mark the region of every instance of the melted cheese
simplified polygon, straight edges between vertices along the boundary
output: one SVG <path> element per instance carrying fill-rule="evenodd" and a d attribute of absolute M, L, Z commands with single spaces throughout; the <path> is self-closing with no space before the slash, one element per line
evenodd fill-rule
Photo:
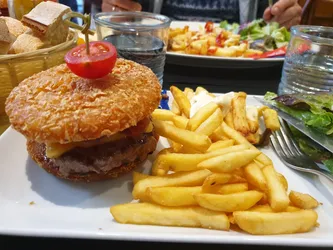
<path fill-rule="evenodd" d="M 118 133 L 111 136 L 107 137 L 100 138 L 100 139 L 88 142 L 87 141 L 64 144 L 55 143 L 47 145 L 46 146 L 46 156 L 49 158 L 55 158 L 59 157 L 63 154 L 77 147 L 85 147 L 85 148 L 107 143 L 125 138 L 126 134 L 122 133 Z M 145 130 L 145 133 L 149 133 L 152 132 L 153 128 L 153 124 L 150 122 Z"/>

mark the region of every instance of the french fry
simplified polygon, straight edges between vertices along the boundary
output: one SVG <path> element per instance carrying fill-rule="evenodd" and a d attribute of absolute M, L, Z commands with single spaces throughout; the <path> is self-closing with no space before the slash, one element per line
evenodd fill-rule
<path fill-rule="evenodd" d="M 239 183 L 246 183 L 247 181 L 246 179 L 241 176 L 240 176 L 236 174 L 232 174 L 232 176 L 230 180 L 229 181 L 230 184 Z"/>
<path fill-rule="evenodd" d="M 234 140 L 230 139 L 222 141 L 217 141 L 217 142 L 210 144 L 212 145 L 208 148 L 207 152 L 209 152 L 220 149 L 230 147 L 234 145 Z"/>
<path fill-rule="evenodd" d="M 156 156 L 156 160 L 153 163 L 152 170 L 152 175 L 162 176 L 163 175 L 167 174 L 168 170 L 168 166 L 164 164 L 164 166 L 162 161 L 159 161 L 160 156 L 163 155 L 168 154 L 174 152 L 173 148 L 169 147 L 171 148 L 165 148 L 160 151 Z"/>
<path fill-rule="evenodd" d="M 249 125 L 250 133 L 255 134 L 256 134 L 259 128 L 259 120 L 258 109 L 255 107 L 251 107 L 251 109 L 247 108 L 247 112 L 251 111 L 251 118 L 253 119 L 249 119 L 249 117 L 247 117 L 247 121 Z"/>
<path fill-rule="evenodd" d="M 272 131 L 276 131 L 280 129 L 280 124 L 278 118 L 277 112 L 275 110 L 268 108 L 262 111 L 263 116 L 265 125 L 267 129 L 270 129 Z"/>
<path fill-rule="evenodd" d="M 210 136 L 210 137 L 213 142 L 217 142 L 221 140 L 228 140 L 231 138 L 226 137 L 223 133 L 221 126 L 219 126 Z"/>
<path fill-rule="evenodd" d="M 251 162 L 254 158 L 260 154 L 260 152 L 256 150 L 248 149 L 245 150 L 236 152 L 229 153 L 208 159 L 199 163 L 197 167 L 200 169 L 209 169 L 213 171 L 224 173 L 232 172 L 232 171 L 236 169 L 244 166 Z"/>
<path fill-rule="evenodd" d="M 256 205 L 249 209 L 248 211 L 257 212 L 268 213 L 266 212 L 271 213 L 273 213 L 274 212 L 272 208 L 267 204 L 263 205 Z"/>
<path fill-rule="evenodd" d="M 158 156 L 154 162 L 153 161 L 152 172 L 151 170 L 153 176 L 163 176 L 167 174 L 169 170 L 169 165 L 164 162 L 163 159 L 163 155 L 159 155 L 161 156 Z"/>
<path fill-rule="evenodd" d="M 194 131 L 206 120 L 219 108 L 217 104 L 213 102 L 211 102 L 207 104 L 199 109 L 198 110 L 189 120 L 187 127 L 188 130 Z"/>
<path fill-rule="evenodd" d="M 251 163 L 244 167 L 244 170 L 245 176 L 249 183 L 254 186 L 260 190 L 265 192 L 267 189 L 266 179 L 265 178 L 260 168 L 255 162 L 251 162 Z"/>
<path fill-rule="evenodd" d="M 192 88 L 190 88 L 186 87 L 184 90 L 184 94 L 185 94 L 189 101 L 191 101 L 191 100 L 195 94 Z"/>
<path fill-rule="evenodd" d="M 274 212 L 274 210 L 267 204 L 263 205 L 257 205 L 249 209 L 248 211 L 263 212 L 275 213 Z M 292 206 L 288 206 L 285 211 L 282 212 L 292 212 L 299 211 L 302 209 Z"/>
<path fill-rule="evenodd" d="M 263 105 L 259 107 L 258 110 L 258 116 L 261 117 L 263 116 L 263 111 L 267 109 L 269 109 L 269 107 L 264 105 Z"/>
<path fill-rule="evenodd" d="M 141 173 L 134 171 L 133 174 L 133 183 L 134 185 L 139 181 L 148 177 L 149 177 L 149 175 Z"/>
<path fill-rule="evenodd" d="M 208 91 L 204 88 L 200 86 L 198 86 L 195 91 L 195 95 L 197 95 L 201 93 L 202 92 L 208 93 Z"/>
<path fill-rule="evenodd" d="M 180 115 L 181 113 L 181 112 L 177 103 L 174 99 L 172 102 L 171 109 L 170 107 L 171 111 L 172 112 L 177 115 Z"/>
<path fill-rule="evenodd" d="M 220 194 L 213 194 L 205 193 L 193 195 L 195 199 L 200 206 L 214 211 L 228 212 L 241 211 L 246 210 L 255 205 L 262 197 L 263 193 L 253 190 L 249 191 L 224 195 Z"/>
<path fill-rule="evenodd" d="M 278 212 L 283 211 L 287 208 L 290 202 L 290 201 L 287 194 L 285 189 L 280 181 L 276 172 L 273 166 L 271 165 L 267 165 L 269 166 L 266 166 L 262 169 L 264 177 L 265 177 L 267 185 L 268 191 L 269 201 L 270 205 L 274 211 Z"/>
<path fill-rule="evenodd" d="M 194 131 L 199 134 L 203 134 L 209 136 L 219 127 L 223 120 L 223 117 L 222 112 L 220 108 L 217 108 L 212 115 L 208 117 L 205 121 L 201 123 L 199 127 Z"/>
<path fill-rule="evenodd" d="M 172 119 L 173 122 L 175 126 L 182 129 L 186 129 L 189 119 L 185 118 L 187 117 L 179 116 L 174 116 Z"/>
<path fill-rule="evenodd" d="M 245 178 L 244 169 L 242 168 L 238 168 L 236 169 L 232 172 L 234 176 L 235 175 L 240 176 L 240 177 Z"/>
<path fill-rule="evenodd" d="M 130 203 L 117 205 L 110 208 L 110 212 L 114 218 L 118 223 L 127 224 L 156 225 L 167 226 L 190 227 L 208 228 L 209 229 L 224 230 L 228 231 L 230 227 L 229 220 L 225 213 L 212 211 L 199 207 L 168 207 L 147 203 Z"/>
<path fill-rule="evenodd" d="M 146 189 L 146 194 L 149 198 L 149 200 L 150 200 L 157 204 L 165 206 L 192 206 L 197 205 L 197 203 L 194 199 L 193 195 L 201 192 L 201 186 L 198 186 L 194 187 L 151 187 Z"/>
<path fill-rule="evenodd" d="M 268 196 L 266 193 L 263 193 L 263 198 L 262 196 L 261 200 L 259 200 L 257 204 L 260 205 L 267 205 L 269 203 Z"/>
<path fill-rule="evenodd" d="M 250 128 L 247 120 L 246 111 L 246 93 L 242 92 L 235 94 L 235 96 L 232 100 L 231 103 L 233 119 L 233 126 L 236 131 L 240 132 L 243 136 L 247 136 L 250 132 Z"/>
<path fill-rule="evenodd" d="M 228 126 L 224 121 L 221 125 L 221 128 L 223 132 L 228 138 L 233 139 L 234 139 L 237 144 L 243 144 L 247 145 L 251 148 L 259 151 L 257 148 L 247 141 L 245 137 L 243 136 L 237 131 Z M 261 154 L 260 155 L 256 157 L 256 161 L 260 162 L 263 166 L 271 165 L 272 163 L 271 159 L 261 152 Z"/>
<path fill-rule="evenodd" d="M 224 119 L 225 122 L 229 127 L 234 129 L 233 114 L 232 109 L 230 109 L 227 113 Z"/>
<path fill-rule="evenodd" d="M 311 209 L 315 208 L 319 206 L 319 202 L 311 196 L 309 194 L 305 194 L 294 191 L 291 191 L 289 194 L 289 198 L 292 204 L 296 207 L 303 209 Z"/>
<path fill-rule="evenodd" d="M 259 143 L 260 141 L 260 135 L 258 130 L 255 134 L 251 133 L 251 131 L 248 135 L 247 133 L 246 139 L 252 144 L 255 145 Z"/>
<path fill-rule="evenodd" d="M 234 224 L 232 225 L 236 224 L 235 219 L 234 221 L 233 213 L 230 213 L 227 215 L 229 220 L 230 224 Z"/>
<path fill-rule="evenodd" d="M 170 174 L 166 176 L 150 176 L 144 179 L 137 182 L 132 191 L 132 195 L 134 199 L 141 199 L 142 197 L 146 197 L 146 189 L 149 187 L 164 187 L 191 186 L 195 186 L 202 185 L 207 176 L 208 176 L 212 173 L 208 170 L 199 170 L 197 171 L 177 173 Z"/>
<path fill-rule="evenodd" d="M 218 194 L 227 194 L 238 193 L 248 191 L 248 184 L 246 183 L 237 183 L 233 184 L 226 184 L 221 186 L 217 191 Z"/>
<path fill-rule="evenodd" d="M 162 109 L 155 109 L 152 114 L 152 118 L 154 119 L 166 121 L 172 121 L 173 117 L 176 116 L 174 113 L 168 110 Z"/>
<path fill-rule="evenodd" d="M 258 235 L 290 234 L 307 232 L 316 226 L 318 216 L 316 212 L 312 210 L 302 210 L 293 212 L 269 213 L 263 212 L 242 211 L 238 211 L 233 213 L 233 215 L 237 225 L 243 230 L 251 234 Z"/>
<path fill-rule="evenodd" d="M 228 153 L 241 151 L 245 150 L 247 146 L 243 145 L 238 145 L 213 151 L 203 154 L 189 154 L 175 153 L 158 156 L 153 165 L 153 169 L 159 169 L 155 166 L 155 162 L 158 162 L 163 169 L 167 170 L 171 170 L 176 172 L 183 171 L 189 171 L 198 170 L 198 164 L 203 161 L 207 159 L 221 155 L 227 154 Z"/>
<path fill-rule="evenodd" d="M 283 186 L 286 192 L 287 190 L 288 192 L 288 184 L 287 180 L 281 173 L 277 173 L 277 175 L 279 179 L 279 180 Z"/>
<path fill-rule="evenodd" d="M 205 152 L 210 146 L 211 145 L 211 141 L 208 136 L 200 134 L 190 131 L 178 128 L 175 126 L 166 122 L 161 121 L 157 120 L 153 120 L 153 122 L 156 131 L 160 136 L 168 138 L 175 142 L 179 143 L 187 147 L 192 148 L 201 152 Z"/>
<path fill-rule="evenodd" d="M 220 184 L 225 184 L 229 182 L 231 180 L 232 176 L 231 174 L 221 173 L 213 173 L 206 178 L 202 186 L 202 192 L 205 193 L 215 193 L 219 190 L 220 186 Z"/>
<path fill-rule="evenodd" d="M 170 89 L 171 92 L 175 100 L 176 101 L 181 112 L 184 113 L 187 118 L 190 118 L 190 114 L 191 104 L 187 97 L 180 89 L 175 86 L 171 86 Z"/>

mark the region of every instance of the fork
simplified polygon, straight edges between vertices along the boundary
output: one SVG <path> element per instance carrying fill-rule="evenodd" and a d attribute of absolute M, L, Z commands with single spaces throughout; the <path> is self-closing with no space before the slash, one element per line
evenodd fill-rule
<path fill-rule="evenodd" d="M 323 176 L 327 178 L 333 182 L 333 176 L 329 172 L 325 170 L 320 168 L 311 158 L 301 151 L 295 140 L 294 140 L 292 135 L 290 129 L 285 121 L 280 118 L 280 122 L 281 126 L 280 130 L 273 132 L 270 137 L 270 141 L 273 148 L 276 153 L 280 158 L 284 164 L 291 168 L 295 170 L 314 174 Z"/>

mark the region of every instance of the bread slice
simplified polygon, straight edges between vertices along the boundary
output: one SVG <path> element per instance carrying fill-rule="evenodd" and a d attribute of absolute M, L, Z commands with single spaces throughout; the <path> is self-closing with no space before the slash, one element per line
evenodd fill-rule
<path fill-rule="evenodd" d="M 47 44 L 43 42 L 40 38 L 35 36 L 32 34 L 25 33 L 20 35 L 19 35 L 15 42 L 12 45 L 9 51 L 10 54 L 17 54 L 22 53 L 35 51 L 39 49 L 47 47 Z"/>
<path fill-rule="evenodd" d="M 70 7 L 54 2 L 48 1 L 46 2 L 42 2 L 39 4 L 27 14 L 23 16 L 22 20 L 21 20 L 24 25 L 29 27 L 33 31 L 35 35 L 40 37 L 43 41 L 47 40 L 53 45 L 59 44 L 66 41 L 69 31 L 69 27 L 64 23 L 62 19 L 63 15 L 71 11 Z"/>
<path fill-rule="evenodd" d="M 12 38 L 9 32 L 9 30 L 7 26 L 5 21 L 2 19 L 0 19 L 0 55 L 7 54 L 10 47 L 12 43 Z"/>
<path fill-rule="evenodd" d="M 19 20 L 9 17 L 0 17 L 0 19 L 6 20 L 5 21 L 10 33 L 16 37 L 16 38 L 20 35 L 26 32 L 29 28 L 23 25 Z"/>

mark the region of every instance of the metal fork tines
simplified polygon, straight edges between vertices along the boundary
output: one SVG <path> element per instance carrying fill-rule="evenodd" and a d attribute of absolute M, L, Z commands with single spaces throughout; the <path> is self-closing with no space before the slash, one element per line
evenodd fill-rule
<path fill-rule="evenodd" d="M 315 174 L 324 176 L 333 181 L 333 175 L 329 173 L 329 172 L 325 170 L 320 168 L 311 158 L 302 152 L 298 146 L 297 142 L 293 138 L 293 136 L 288 125 L 284 120 L 280 119 L 281 127 L 279 131 L 274 131 L 270 137 L 270 141 L 273 148 L 276 153 L 280 158 L 284 164 L 291 168 L 296 170 Z"/>

